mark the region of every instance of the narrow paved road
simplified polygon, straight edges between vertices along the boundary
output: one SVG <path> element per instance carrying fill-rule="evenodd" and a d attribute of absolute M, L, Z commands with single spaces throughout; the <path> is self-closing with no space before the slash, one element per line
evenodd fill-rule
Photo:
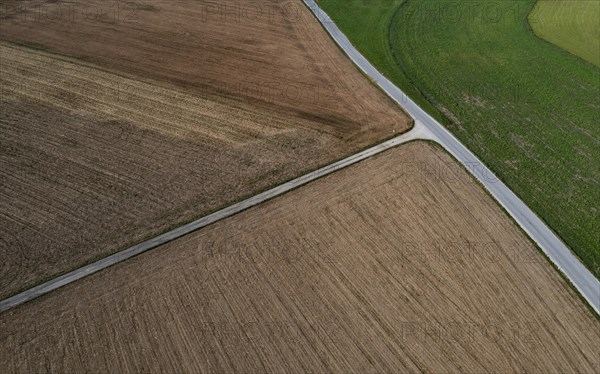
<path fill-rule="evenodd" d="M 406 133 L 346 158 L 273 188 L 185 225 L 90 264 L 77 269 L 4 300 L 0 301 L 0 313 L 57 289 L 61 287 L 120 262 L 174 240 L 217 221 L 231 216 L 310 182 L 314 180 L 361 161 L 398 145 L 411 141 L 419 139 L 435 140 L 432 134 L 420 123 L 416 122 L 414 127 Z"/>
<path fill-rule="evenodd" d="M 302 0 L 311 9 L 328 32 L 358 67 L 374 80 L 384 91 L 404 108 L 415 120 L 415 127 L 407 133 L 293 180 L 161 235 L 51 280 L 0 302 L 0 313 L 82 278 L 120 262 L 169 242 L 196 230 L 233 215 L 333 172 L 351 165 L 396 146 L 417 139 L 427 139 L 437 141 L 458 160 L 478 179 L 575 286 L 596 312 L 600 315 L 600 283 L 578 260 L 551 230 L 505 185 L 466 148 L 440 124 L 426 113 L 399 89 L 382 75 L 356 50 L 345 36 L 313 0 Z"/>
<path fill-rule="evenodd" d="M 323 10 L 312 0 L 303 0 L 331 36 L 357 66 L 372 79 L 393 99 L 400 105 L 417 121 L 421 122 L 436 137 L 438 142 L 467 168 L 485 187 L 516 221 L 520 226 L 537 244 L 557 267 L 562 271 L 598 314 L 600 314 L 600 283 L 569 249 L 545 224 L 536 214 L 532 211 L 472 153 L 463 145 L 444 127 L 430 116 L 397 87 L 386 78 L 361 55 Z"/>

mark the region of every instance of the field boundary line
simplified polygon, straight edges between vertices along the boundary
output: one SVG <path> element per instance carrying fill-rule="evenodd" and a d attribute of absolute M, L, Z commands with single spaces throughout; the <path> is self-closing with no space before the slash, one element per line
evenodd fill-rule
<path fill-rule="evenodd" d="M 560 238 L 507 186 L 480 160 L 447 129 L 425 111 L 399 88 L 376 69 L 354 46 L 347 37 L 338 27 L 326 12 L 322 10 L 314 0 L 302 0 L 325 30 L 355 65 L 389 96 L 401 106 L 416 121 L 424 125 L 434 136 L 436 142 L 440 145 L 468 170 L 513 219 L 519 227 L 523 230 L 573 286 L 587 302 L 597 315 L 600 315 L 600 282 L 581 262 L 578 258 Z"/>
<path fill-rule="evenodd" d="M 32 300 L 59 288 L 145 252 L 158 247 L 221 220 L 229 217 L 302 186 L 310 182 L 352 165 L 397 146 L 415 140 L 436 140 L 434 135 L 420 122 L 415 121 L 413 128 L 409 131 L 403 134 L 343 159 L 325 166 L 227 207 L 150 239 L 86 265 L 0 301 L 0 313 Z"/>

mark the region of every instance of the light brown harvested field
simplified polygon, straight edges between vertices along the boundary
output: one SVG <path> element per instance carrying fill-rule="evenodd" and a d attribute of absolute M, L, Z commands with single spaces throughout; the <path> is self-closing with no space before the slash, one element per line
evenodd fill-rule
<path fill-rule="evenodd" d="M 390 109 L 394 106 L 371 85 L 365 84 L 366 80 L 329 37 L 301 0 L 235 1 L 152 0 L 147 2 L 126 2 L 37 0 L 27 1 L 3 2 L 3 18 L 0 27 L 1 39 L 26 44 L 76 58 L 94 62 L 106 68 L 177 84 L 189 90 L 246 97 L 306 118 L 321 120 L 317 125 L 320 130 L 326 129 L 340 136 L 349 137 L 365 132 L 391 132 L 390 125 L 399 120 Z"/>
<path fill-rule="evenodd" d="M 31 13 L 10 14 L 9 3 L 2 2 L 1 38 L 43 44 L 47 49 L 81 58 L 77 60 L 4 42 L 0 46 L 0 110 L 1 147 L 0 254 L 5 261 L 0 268 L 0 298 L 179 225 L 382 140 L 409 129 L 409 119 L 353 67 L 317 23 L 288 22 L 284 18 L 270 22 L 253 21 L 229 23 L 225 34 L 221 25 L 202 26 L 202 46 L 194 44 L 198 41 L 172 32 L 171 20 L 193 28 L 198 26 L 188 18 L 200 2 L 159 3 L 144 8 L 135 24 L 91 22 L 45 23 L 43 18 L 30 20 Z M 36 2 L 42 8 L 67 4 Z M 27 2 L 19 2 L 23 8 L 31 10 Z M 86 51 L 98 52 L 98 56 L 86 55 Z M 102 66 L 82 62 L 91 59 Z"/>
<path fill-rule="evenodd" d="M 460 372 L 483 373 L 490 372 L 589 373 L 600 371 L 600 330 L 598 321 L 559 276 L 485 192 L 443 152 L 431 144 L 418 142 L 405 145 L 343 170 L 169 244 L 66 287 L 37 300 L 0 315 L 0 366 L 11 372 L 262 372 L 291 373 Z"/>

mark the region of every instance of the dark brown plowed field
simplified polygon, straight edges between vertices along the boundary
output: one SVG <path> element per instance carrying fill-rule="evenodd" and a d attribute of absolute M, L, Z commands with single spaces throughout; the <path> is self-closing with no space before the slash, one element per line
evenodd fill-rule
<path fill-rule="evenodd" d="M 0 196 L 0 253 L 5 260 L 0 268 L 0 298 L 191 220 L 404 131 L 410 127 L 410 120 L 386 97 L 370 84 L 339 50 L 299 1 L 302 23 L 287 17 L 250 18 L 205 22 L 195 14 L 207 5 L 203 2 L 152 2 L 136 11 L 135 22 L 98 22 L 85 18 L 50 18 L 51 11 L 73 3 L 91 11 L 91 3 L 19 2 L 2 2 L 0 39 L 6 40 L 0 46 L 0 161 L 1 165 Z M 123 16 L 131 4 L 121 3 Z M 95 3 L 101 10 L 112 5 Z"/>
<path fill-rule="evenodd" d="M 349 138 L 369 130 L 382 129 L 387 135 L 398 120 L 386 98 L 364 78 L 324 31 L 316 19 L 300 0 L 281 0 L 257 2 L 252 0 L 216 1 L 193 1 L 189 0 L 110 3 L 86 0 L 73 2 L 43 0 L 6 2 L 2 8 L 4 16 L 0 28 L 1 39 L 29 45 L 95 63 L 107 68 L 177 84 L 193 92 L 224 94 L 251 99 L 269 106 L 276 106 L 297 116 L 314 119 L 319 130 L 331 132 L 341 137 Z"/>

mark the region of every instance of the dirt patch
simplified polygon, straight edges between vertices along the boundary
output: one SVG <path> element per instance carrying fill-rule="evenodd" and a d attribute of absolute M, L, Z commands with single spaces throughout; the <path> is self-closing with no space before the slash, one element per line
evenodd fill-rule
<path fill-rule="evenodd" d="M 467 93 L 463 93 L 463 98 L 464 102 L 474 107 L 479 108 L 486 108 L 488 104 L 481 98 L 477 96 L 471 95 Z"/>

